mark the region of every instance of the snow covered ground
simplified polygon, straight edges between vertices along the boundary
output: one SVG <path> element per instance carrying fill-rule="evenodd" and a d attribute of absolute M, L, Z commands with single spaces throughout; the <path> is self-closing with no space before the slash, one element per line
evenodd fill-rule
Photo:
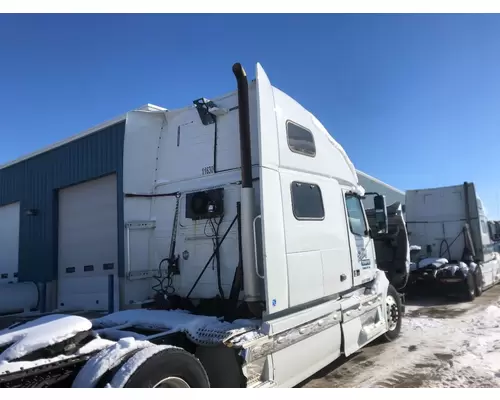
<path fill-rule="evenodd" d="M 304 387 L 494 387 L 500 387 L 500 285 L 487 291 L 473 302 L 450 305 L 416 306 L 408 306 L 402 330 L 402 336 L 395 342 L 388 344 L 375 344 L 364 349 L 346 361 L 340 362 L 328 367 L 303 384 Z"/>

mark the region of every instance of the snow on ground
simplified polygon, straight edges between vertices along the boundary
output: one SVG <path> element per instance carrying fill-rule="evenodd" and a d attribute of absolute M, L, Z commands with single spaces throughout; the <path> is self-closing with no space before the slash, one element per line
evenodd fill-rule
<path fill-rule="evenodd" d="M 365 348 L 348 360 L 343 360 L 328 367 L 303 384 L 304 387 L 438 387 L 452 388 L 483 387 L 500 387 L 500 285 L 487 291 L 472 303 L 449 304 L 445 306 L 407 307 L 408 314 L 403 320 L 401 337 L 392 343 L 374 344 Z"/>
<path fill-rule="evenodd" d="M 482 386 L 500 387 L 500 301 L 494 304 L 489 306 L 483 311 L 477 314 L 460 326 L 455 328 L 456 341 L 460 341 L 460 345 L 456 347 L 452 346 L 451 351 L 454 356 L 451 363 L 449 370 L 442 374 L 444 379 L 444 383 L 457 384 L 463 386 L 469 384 L 478 384 Z"/>
<path fill-rule="evenodd" d="M 496 300 L 493 304 L 479 310 L 473 310 L 458 317 L 447 319 L 442 318 L 410 317 L 405 320 L 405 328 L 403 332 L 403 340 L 416 343 L 418 353 L 419 347 L 424 350 L 423 354 L 426 361 L 418 366 L 422 373 L 427 372 L 428 377 L 421 377 L 423 387 L 500 387 L 500 301 Z"/>
<path fill-rule="evenodd" d="M 422 317 L 411 317 L 405 320 L 402 340 L 410 345 L 406 348 L 401 348 L 399 353 L 402 357 L 414 354 L 412 362 L 415 372 L 420 376 L 416 386 L 427 387 L 500 387 L 500 303 L 497 302 L 484 310 L 460 317 L 449 319 Z M 400 371 L 395 371 L 396 380 L 401 378 L 397 376 Z M 405 374 L 406 366 L 402 366 L 403 374 Z M 403 377 L 402 381 L 412 379 L 408 377 Z M 385 386 L 383 378 L 380 386 Z"/>

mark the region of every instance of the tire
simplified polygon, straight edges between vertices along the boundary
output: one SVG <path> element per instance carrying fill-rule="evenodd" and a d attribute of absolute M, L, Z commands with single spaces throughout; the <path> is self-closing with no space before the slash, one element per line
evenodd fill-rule
<path fill-rule="evenodd" d="M 482 272 L 479 266 L 477 266 L 474 272 L 474 278 L 475 296 L 477 297 L 481 296 L 483 292 L 483 279 Z"/>
<path fill-rule="evenodd" d="M 382 336 L 383 341 L 387 342 L 391 342 L 398 338 L 400 334 L 402 322 L 403 310 L 401 298 L 399 294 L 395 288 L 391 285 L 389 285 L 386 297 L 386 301 L 388 324 L 388 329 L 386 333 Z"/>
<path fill-rule="evenodd" d="M 475 282 L 474 275 L 470 273 L 468 273 L 463 286 L 464 288 L 464 297 L 465 301 L 471 302 L 475 300 L 476 294 Z"/>
<path fill-rule="evenodd" d="M 110 383 L 110 387 L 137 388 L 209 388 L 210 386 L 208 377 L 204 368 L 199 360 L 191 354 L 180 348 L 169 346 L 155 346 L 155 353 L 148 357 L 144 357 L 145 354 L 151 353 L 151 347 L 141 350 L 128 360 L 118 369 Z M 141 362 L 136 361 L 141 358 Z"/>

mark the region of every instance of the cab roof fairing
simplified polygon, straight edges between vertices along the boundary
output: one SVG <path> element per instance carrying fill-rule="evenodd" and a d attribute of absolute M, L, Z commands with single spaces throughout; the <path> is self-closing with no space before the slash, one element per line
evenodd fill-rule
<path fill-rule="evenodd" d="M 281 96 L 285 96 L 300 106 L 310 117 L 313 124 L 323 136 L 325 136 L 327 140 L 331 145 L 340 155 L 343 160 L 346 164 L 350 173 L 348 176 L 339 176 L 333 175 L 331 176 L 346 184 L 352 187 L 353 192 L 361 196 L 364 196 L 365 190 L 359 183 L 356 169 L 343 148 L 332 136 L 324 126 L 313 113 L 308 110 L 292 97 L 285 92 L 273 86 L 272 87 L 274 92 L 278 92 Z M 275 103 L 275 110 L 277 114 L 281 110 L 278 104 Z"/>

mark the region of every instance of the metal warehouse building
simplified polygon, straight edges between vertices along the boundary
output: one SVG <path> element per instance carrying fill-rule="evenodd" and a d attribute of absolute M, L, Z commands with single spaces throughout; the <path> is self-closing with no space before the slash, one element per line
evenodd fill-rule
<path fill-rule="evenodd" d="M 0 283 L 33 281 L 42 289 L 39 307 L 43 310 L 71 308 L 72 299 L 87 295 L 91 291 L 95 291 L 95 309 L 106 309 L 109 299 L 101 295 L 108 291 L 101 286 L 108 284 L 108 275 L 123 277 L 125 272 L 124 259 L 124 233 L 123 158 L 126 114 L 74 137 L 0 167 Z M 385 195 L 389 204 L 396 201 L 404 202 L 404 193 L 358 170 L 359 183 L 368 191 L 375 191 Z M 161 111 L 166 109 L 148 104 L 138 110 Z"/>
<path fill-rule="evenodd" d="M 81 289 L 87 290 L 94 285 L 107 285 L 107 277 L 111 272 L 119 277 L 123 272 L 123 252 L 118 251 L 124 244 L 123 199 L 122 181 L 125 114 L 41 151 L 26 156 L 0 167 L 0 283 L 32 281 L 47 291 L 40 299 L 40 308 L 54 309 L 56 297 L 58 308 L 65 308 L 66 299 L 77 296 Z M 106 309 L 107 298 L 96 301 L 96 309 Z M 137 110 L 165 110 L 149 104 Z M 89 260 L 88 249 L 93 249 L 95 261 Z M 88 275 L 106 278 L 88 280 Z M 103 292 L 102 288 L 95 287 L 96 292 Z M 117 249 L 109 254 L 111 247 Z M 116 246 L 108 245 L 116 242 Z"/>

